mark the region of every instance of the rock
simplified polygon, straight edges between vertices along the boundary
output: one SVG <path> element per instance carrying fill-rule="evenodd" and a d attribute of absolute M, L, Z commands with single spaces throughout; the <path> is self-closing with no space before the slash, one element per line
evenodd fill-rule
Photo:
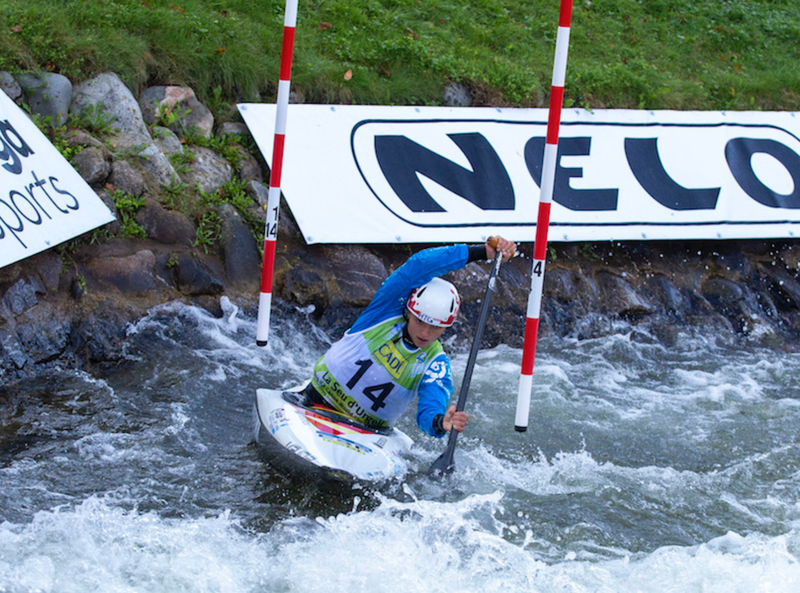
<path fill-rule="evenodd" d="M 261 260 L 255 240 L 249 228 L 242 220 L 240 215 L 232 205 L 226 203 L 221 205 L 218 210 L 221 219 L 220 248 L 228 281 L 235 285 L 251 287 L 255 291 L 260 281 L 261 267 Z"/>
<path fill-rule="evenodd" d="M 298 226 L 291 214 L 288 205 L 282 197 L 280 200 L 280 208 L 278 226 L 278 237 L 285 241 L 287 237 L 291 239 L 303 237 Z M 264 209 L 261 213 L 262 218 L 266 221 L 266 203 Z"/>
<path fill-rule="evenodd" d="M 470 107 L 473 103 L 471 92 L 467 87 L 460 83 L 456 82 L 452 82 L 446 86 L 442 93 L 442 97 L 446 106 L 461 107 Z"/>
<path fill-rule="evenodd" d="M 246 124 L 239 122 L 226 122 L 221 124 L 219 131 L 220 135 L 225 136 L 231 135 L 240 136 L 244 138 L 250 138 L 251 136 L 249 129 Z"/>
<path fill-rule="evenodd" d="M 58 358 L 66 349 L 71 331 L 71 322 L 57 313 L 50 303 L 41 303 L 36 307 L 37 311 L 29 310 L 20 316 L 16 328 L 20 344 L 29 358 L 36 363 L 44 363 Z M 44 319 L 44 323 L 36 323 L 32 321 Z"/>
<path fill-rule="evenodd" d="M 685 300 L 680 291 L 671 280 L 662 274 L 658 274 L 648 279 L 646 286 L 652 301 L 658 299 L 665 311 L 671 314 L 680 314 L 683 308 Z"/>
<path fill-rule="evenodd" d="M 594 339 L 613 334 L 613 329 L 612 320 L 607 316 L 592 312 L 583 317 L 574 320 L 574 326 L 570 333 L 574 337 L 579 340 Z"/>
<path fill-rule="evenodd" d="M 703 285 L 703 296 L 713 304 L 719 304 L 720 307 L 734 307 L 743 299 L 743 291 L 738 285 L 726 279 L 713 277 L 706 281 Z"/>
<path fill-rule="evenodd" d="M 154 272 L 155 256 L 151 250 L 142 250 L 133 255 L 122 257 L 104 257 L 100 255 L 87 261 L 85 267 L 87 274 L 87 284 L 90 291 L 101 290 L 112 287 L 127 295 L 144 296 L 155 289 L 155 276 Z"/>
<path fill-rule="evenodd" d="M 155 126 L 152 130 L 152 136 L 155 144 L 168 158 L 175 154 L 179 154 L 184 152 L 184 146 L 176 134 L 168 128 L 160 126 Z"/>
<path fill-rule="evenodd" d="M 800 288 L 796 269 L 792 263 L 792 268 L 785 266 L 769 266 L 757 265 L 757 271 L 761 288 L 770 296 L 770 300 L 774 302 L 776 308 L 781 311 L 793 312 L 800 309 Z"/>
<path fill-rule="evenodd" d="M 149 142 L 150 136 L 143 119 L 138 103 L 129 89 L 124 85 L 116 74 L 110 73 L 103 73 L 94 78 L 78 84 L 74 88 L 70 111 L 79 114 L 89 108 L 94 108 L 99 104 L 109 116 L 115 118 L 112 126 L 122 132 L 147 137 Z"/>
<path fill-rule="evenodd" d="M 13 76 L 7 72 L 0 72 L 0 88 L 11 100 L 16 102 L 22 96 L 22 88 Z"/>
<path fill-rule="evenodd" d="M 174 281 L 181 293 L 189 296 L 208 295 L 218 295 L 223 293 L 225 286 L 211 271 L 192 255 L 187 253 L 181 253 L 172 268 Z"/>
<path fill-rule="evenodd" d="M 237 172 L 237 177 L 241 180 L 263 182 L 262 169 L 256 158 L 248 154 L 244 154 L 241 163 L 239 170 Z"/>
<path fill-rule="evenodd" d="M 473 262 L 468 264 L 463 268 L 448 274 L 444 277 L 455 285 L 463 302 L 481 299 L 485 293 L 487 283 L 490 271 L 489 267 L 486 263 Z"/>
<path fill-rule="evenodd" d="M 269 189 L 262 183 L 255 180 L 250 180 L 245 187 L 245 193 L 258 204 L 263 208 L 267 208 L 269 197 Z"/>
<path fill-rule="evenodd" d="M 110 142 L 117 158 L 132 159 L 147 173 L 152 177 L 154 182 L 159 186 L 167 186 L 175 182 L 180 183 L 181 179 L 164 153 L 154 144 L 149 135 L 145 136 L 136 134 L 119 133 Z"/>
<path fill-rule="evenodd" d="M 196 227 L 187 216 L 177 211 L 164 209 L 159 203 L 151 199 L 146 199 L 144 207 L 137 212 L 136 220 L 144 229 L 149 238 L 164 244 L 193 246 L 196 238 Z"/>
<path fill-rule="evenodd" d="M 744 292 L 738 285 L 726 279 L 715 277 L 703 282 L 702 295 L 710 304 L 713 308 L 730 322 L 737 331 L 741 332 L 747 330 L 749 315 L 745 312 L 744 301 Z"/>
<path fill-rule="evenodd" d="M 18 74 L 16 78 L 23 92 L 23 98 L 29 106 L 33 114 L 42 116 L 46 120 L 50 119 L 51 125 L 58 126 L 66 124 L 73 93 L 73 87 L 69 79 L 60 74 L 44 72 Z"/>
<path fill-rule="evenodd" d="M 13 370 L 22 369 L 32 361 L 25 348 L 19 340 L 15 332 L 10 332 L 0 328 L 0 361 L 2 364 L 0 367 L 6 370 Z"/>
<path fill-rule="evenodd" d="M 85 318 L 80 319 L 73 331 L 72 338 L 74 348 L 87 360 L 92 363 L 117 361 L 123 357 L 129 319 L 122 314 L 119 310 L 106 300 L 91 310 Z"/>
<path fill-rule="evenodd" d="M 167 112 L 177 119 L 168 127 L 179 135 L 183 135 L 185 131 L 195 129 L 206 138 L 211 137 L 214 125 L 214 117 L 210 110 L 197 99 L 194 92 L 191 88 L 178 86 L 157 86 L 146 88 L 138 100 L 145 120 L 151 125 L 159 122 L 159 110 Z"/>
<path fill-rule="evenodd" d="M 362 246 L 347 245 L 335 247 L 324 246 L 322 255 L 337 272 L 325 281 L 325 287 L 329 304 L 362 307 L 366 306 L 382 283 L 389 276 L 386 267 L 377 256 Z"/>
<path fill-rule="evenodd" d="M 147 187 L 143 177 L 131 164 L 124 160 L 117 160 L 111 164 L 111 170 L 108 181 L 114 189 L 133 196 L 140 196 L 146 191 Z"/>
<path fill-rule="evenodd" d="M 623 319 L 630 319 L 653 313 L 654 309 L 650 303 L 634 289 L 628 281 L 621 277 L 605 271 L 596 273 L 597 283 L 601 293 L 600 297 L 604 305 L 604 309 L 613 315 Z"/>
<path fill-rule="evenodd" d="M 319 273 L 301 266 L 295 266 L 286 273 L 282 289 L 280 293 L 282 298 L 288 302 L 304 306 L 311 304 L 321 313 L 327 306 L 327 294 L 325 290 L 325 282 Z"/>
<path fill-rule="evenodd" d="M 115 220 L 107 224 L 102 228 L 113 235 L 118 234 L 122 228 L 120 222 L 120 215 L 113 197 L 104 189 L 95 189 L 96 196 L 97 195 L 109 209 L 115 218 Z"/>
<path fill-rule="evenodd" d="M 82 130 L 73 130 L 67 135 L 66 140 L 68 146 L 73 147 L 87 146 L 95 148 L 101 151 L 106 159 L 110 161 L 113 155 L 109 149 L 101 142 Z"/>
<path fill-rule="evenodd" d="M 45 294 L 56 291 L 59 287 L 59 281 L 63 266 L 63 262 L 60 256 L 54 251 L 49 250 L 35 255 L 27 260 L 31 267 L 36 270 L 38 278 L 42 280 L 43 287 L 40 293 Z"/>
<path fill-rule="evenodd" d="M 93 147 L 87 147 L 75 156 L 73 160 L 75 168 L 84 180 L 91 186 L 99 186 L 104 184 L 111 171 L 112 167 L 106 158 L 103 150 Z"/>
<path fill-rule="evenodd" d="M 175 132 L 155 125 L 152 138 L 142 117 L 142 109 L 114 75 L 103 75 L 74 87 L 71 111 L 99 104 L 117 116 L 122 132 L 104 139 L 113 150 L 81 130 L 68 137 L 69 145 L 87 147 L 76 166 L 96 186 L 103 184 L 102 162 L 111 163 L 104 190 L 96 187 L 95 191 L 114 213 L 113 190 L 147 198 L 136 217 L 149 236 L 143 239 L 118 237 L 118 222 L 104 226 L 105 233 L 88 235 L 56 250 L 49 250 L 0 269 L 0 376 L 18 378 L 46 371 L 49 362 L 78 367 L 94 362 L 118 360 L 124 351 L 126 323 L 144 316 L 151 307 L 178 298 L 221 316 L 220 295 L 254 310 L 261 272 L 260 243 L 230 204 L 220 208 L 221 238 L 207 253 L 194 249 L 195 227 L 185 215 L 164 208 L 157 200 L 164 186 L 185 181 L 191 188 L 181 206 L 197 208 L 195 185 L 211 194 L 234 176 L 230 164 L 207 148 L 191 148 L 198 158 L 190 174 L 178 175 L 169 158 L 185 149 Z M 800 336 L 800 241 L 755 241 L 600 242 L 589 244 L 553 244 L 548 254 L 539 332 L 584 339 L 628 330 L 633 341 L 660 341 L 666 348 L 678 343 L 686 327 L 698 327 L 723 337 L 797 349 Z M 317 327 L 336 337 L 353 322 L 387 275 L 422 245 L 307 245 L 285 201 L 281 199 L 273 283 L 274 305 L 284 315 L 294 315 L 298 306 L 312 310 Z M 485 347 L 500 343 L 521 346 L 530 281 L 532 245 L 522 244 L 523 255 L 502 266 L 484 339 Z M 488 263 L 477 261 L 448 276 L 460 287 L 463 314 L 447 336 L 453 342 L 470 340 L 487 279 Z M 247 181 L 246 192 L 255 202 L 247 212 L 264 219 L 269 194 L 256 158 L 246 155 L 238 177 Z M 162 97 L 187 106 L 194 93 L 182 87 L 162 87 Z M 469 89 L 455 85 L 448 92 L 454 104 L 470 102 Z M 15 81 L 0 73 L 0 85 L 13 95 Z M 240 124 L 222 124 L 221 133 L 247 130 Z M 192 112 L 202 113 L 204 109 L 192 103 Z"/>
<path fill-rule="evenodd" d="M 0 314 L 7 319 L 13 319 L 38 303 L 37 293 L 44 293 L 45 289 L 41 282 L 37 277 L 30 278 L 26 277 L 20 279 L 5 291 L 5 293 L 0 301 Z"/>
<path fill-rule="evenodd" d="M 198 186 L 201 191 L 210 194 L 232 180 L 233 170 L 226 160 L 210 149 L 202 147 L 193 147 L 192 151 L 197 158 L 190 166 L 190 171 L 182 175 L 182 179 L 187 183 L 193 186 Z"/>

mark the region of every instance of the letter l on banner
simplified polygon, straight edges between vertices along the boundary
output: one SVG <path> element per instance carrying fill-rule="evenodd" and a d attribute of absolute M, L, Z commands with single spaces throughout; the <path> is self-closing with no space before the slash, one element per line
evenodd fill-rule
<path fill-rule="evenodd" d="M 572 0 L 561 0 L 556 46 L 543 164 L 539 206 L 534 247 L 534 253 L 523 348 L 523 353 L 515 419 L 515 431 L 522 432 L 527 430 L 531 397 L 532 381 L 541 306 L 550 214 L 557 161 L 558 139 L 565 80 L 571 18 L 573 4 Z"/>

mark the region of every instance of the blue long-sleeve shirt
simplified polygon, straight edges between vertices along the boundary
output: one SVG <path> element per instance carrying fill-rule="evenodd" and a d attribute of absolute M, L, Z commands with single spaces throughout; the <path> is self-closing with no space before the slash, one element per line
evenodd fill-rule
<path fill-rule="evenodd" d="M 469 249 L 464 243 L 450 246 L 432 248 L 421 251 L 414 255 L 384 281 L 370 303 L 347 333 L 363 331 L 391 318 L 401 316 L 405 309 L 408 297 L 413 290 L 434 278 L 465 266 L 469 259 Z M 443 433 L 437 433 L 434 427 L 434 420 L 437 415 L 444 414 L 453 391 L 452 373 L 449 358 L 442 352 L 422 378 L 418 388 L 418 406 L 416 421 L 421 430 L 433 436 L 442 437 Z"/>

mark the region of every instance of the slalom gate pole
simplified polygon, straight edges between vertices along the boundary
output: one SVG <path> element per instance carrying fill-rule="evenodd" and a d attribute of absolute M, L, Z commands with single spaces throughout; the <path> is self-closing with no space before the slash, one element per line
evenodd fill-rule
<path fill-rule="evenodd" d="M 264 244 L 264 251 L 257 322 L 256 342 L 258 346 L 266 346 L 268 341 L 272 296 L 273 276 L 276 248 L 281 188 L 281 177 L 283 161 L 293 53 L 297 12 L 297 0 L 287 0 L 285 10 L 283 38 L 282 45 L 273 150 Z"/>
<path fill-rule="evenodd" d="M 522 432 L 527 430 L 531 397 L 532 381 L 541 306 L 550 214 L 557 161 L 559 130 L 563 100 L 573 0 L 561 0 L 549 109 L 543 164 L 539 206 L 534 247 L 534 252 L 523 347 L 523 353 L 515 419 L 515 431 Z"/>

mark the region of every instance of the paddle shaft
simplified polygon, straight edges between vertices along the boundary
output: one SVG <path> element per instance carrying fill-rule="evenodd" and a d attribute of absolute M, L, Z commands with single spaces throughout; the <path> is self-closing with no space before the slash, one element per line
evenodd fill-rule
<path fill-rule="evenodd" d="M 460 412 L 464 410 L 471 380 L 483 332 L 486 324 L 491 297 L 493 293 L 496 280 L 502 260 L 503 253 L 497 249 L 481 309 L 475 336 L 470 352 L 455 411 Z M 452 472 L 454 465 L 454 452 L 459 432 L 451 428 L 446 449 L 429 468 L 427 475 L 437 477 L 443 474 Z"/>

